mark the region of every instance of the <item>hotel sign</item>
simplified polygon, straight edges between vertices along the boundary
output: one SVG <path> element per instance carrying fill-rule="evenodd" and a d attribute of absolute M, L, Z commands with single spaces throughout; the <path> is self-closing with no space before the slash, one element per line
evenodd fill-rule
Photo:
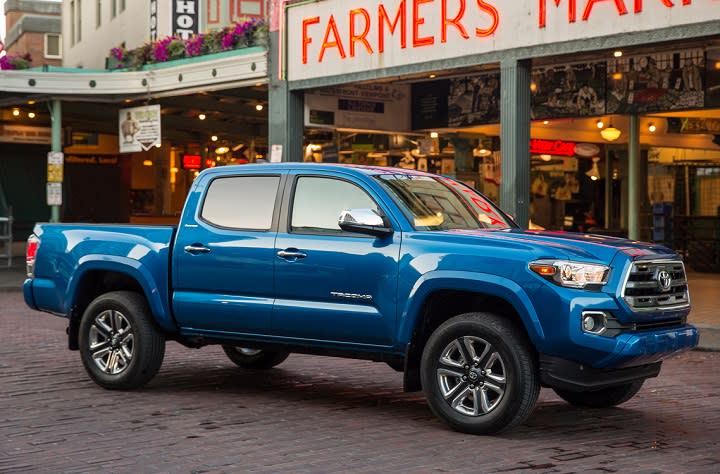
<path fill-rule="evenodd" d="M 668 27 L 720 20 L 720 2 L 715 0 L 390 0 L 326 0 L 287 6 L 287 42 L 293 52 L 286 58 L 288 80 L 299 80 L 414 64 L 463 56 L 573 40 L 613 36 Z"/>

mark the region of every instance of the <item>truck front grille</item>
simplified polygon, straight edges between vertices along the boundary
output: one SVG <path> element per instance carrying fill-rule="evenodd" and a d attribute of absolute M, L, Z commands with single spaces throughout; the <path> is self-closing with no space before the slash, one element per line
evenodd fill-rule
<path fill-rule="evenodd" d="M 622 295 L 627 304 L 635 311 L 648 311 L 681 309 L 689 306 L 689 296 L 686 275 L 683 262 L 675 260 L 664 260 L 660 261 L 642 261 L 633 263 L 628 274 Z"/>

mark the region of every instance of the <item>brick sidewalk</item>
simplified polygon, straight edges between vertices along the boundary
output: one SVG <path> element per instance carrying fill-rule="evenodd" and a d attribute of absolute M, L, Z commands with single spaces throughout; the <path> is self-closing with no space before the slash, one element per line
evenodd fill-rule
<path fill-rule="evenodd" d="M 434 473 L 439 472 L 528 473 L 720 473 L 720 353 L 689 352 L 667 361 L 659 377 L 649 380 L 638 395 L 620 408 L 604 410 L 576 409 L 564 403 L 549 390 L 542 391 L 538 407 L 525 425 L 498 437 L 476 437 L 451 431 L 432 415 L 421 394 L 403 394 L 401 375 L 383 364 L 351 360 L 293 355 L 276 370 L 256 373 L 236 369 L 216 346 L 193 351 L 170 342 L 163 369 L 145 389 L 129 392 L 106 391 L 93 384 L 85 374 L 77 352 L 67 351 L 64 319 L 26 309 L 19 292 L 0 293 L 0 332 L 3 336 L 0 354 L 0 472 L 116 472 L 120 473 L 151 472 L 287 472 L 298 473 L 367 472 Z"/>

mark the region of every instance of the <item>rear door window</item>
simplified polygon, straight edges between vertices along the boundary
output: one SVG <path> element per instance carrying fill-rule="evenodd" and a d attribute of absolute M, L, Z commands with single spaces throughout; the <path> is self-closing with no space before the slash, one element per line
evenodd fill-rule
<path fill-rule="evenodd" d="M 231 177 L 217 178 L 211 182 L 204 199 L 200 215 L 202 220 L 212 225 L 223 228 L 264 231 L 271 229 L 274 209 L 280 181 L 280 176 L 237 176 Z"/>

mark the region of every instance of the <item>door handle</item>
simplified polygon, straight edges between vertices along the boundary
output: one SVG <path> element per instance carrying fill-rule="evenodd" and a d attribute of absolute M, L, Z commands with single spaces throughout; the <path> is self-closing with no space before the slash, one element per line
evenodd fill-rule
<path fill-rule="evenodd" d="M 210 249 L 201 245 L 202 244 L 191 244 L 193 245 L 188 245 L 184 247 L 184 251 L 193 255 L 209 253 Z"/>
<path fill-rule="evenodd" d="M 281 258 L 288 260 L 299 259 L 307 257 L 307 254 L 299 251 L 295 249 L 289 249 L 287 250 L 282 250 L 277 252 L 277 255 Z"/>

